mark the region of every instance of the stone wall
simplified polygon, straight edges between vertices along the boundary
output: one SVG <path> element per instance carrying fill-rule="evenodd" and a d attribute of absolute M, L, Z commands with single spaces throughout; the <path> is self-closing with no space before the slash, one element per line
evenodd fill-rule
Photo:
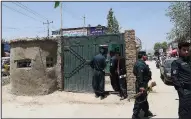
<path fill-rule="evenodd" d="M 125 49 L 126 62 L 127 70 L 126 68 L 127 72 L 127 88 L 128 92 L 133 93 L 135 92 L 135 81 L 136 79 L 133 73 L 133 68 L 135 61 L 136 63 L 137 55 L 137 51 L 135 39 L 135 31 L 133 30 L 126 30 L 124 34 L 125 46 L 126 46 Z"/>
<path fill-rule="evenodd" d="M 17 95 L 43 95 L 51 93 L 57 89 L 57 79 L 56 72 L 55 67 L 56 69 L 57 53 L 57 42 L 50 40 L 43 41 L 39 40 L 36 40 L 32 41 L 22 41 L 12 42 L 11 45 L 10 72 L 10 77 L 11 89 L 12 93 L 16 94 Z M 18 61 L 20 61 L 24 59 L 30 59 L 31 61 L 31 67 L 18 68 Z M 49 57 L 53 57 L 54 65 L 51 67 L 47 67 L 46 64 L 46 60 L 47 56 Z"/>

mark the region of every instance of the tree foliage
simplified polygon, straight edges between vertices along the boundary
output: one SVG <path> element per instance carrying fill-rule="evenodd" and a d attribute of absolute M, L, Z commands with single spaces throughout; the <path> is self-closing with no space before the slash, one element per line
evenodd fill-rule
<path fill-rule="evenodd" d="M 115 16 L 114 15 L 113 22 L 113 32 L 114 34 L 118 34 L 119 32 L 119 24 Z"/>
<path fill-rule="evenodd" d="M 107 33 L 110 34 L 115 34 L 119 33 L 119 24 L 115 16 L 114 17 L 114 13 L 112 9 L 111 7 L 107 16 L 107 26 L 108 30 Z"/>
<path fill-rule="evenodd" d="M 109 12 L 107 16 L 107 23 L 108 33 L 112 33 L 113 31 L 113 14 L 112 7 L 109 11 Z"/>
<path fill-rule="evenodd" d="M 171 32 L 168 33 L 168 39 L 173 40 L 190 40 L 190 27 L 191 25 L 190 21 L 191 23 L 190 12 L 191 7 L 190 9 L 190 7 L 191 3 L 189 2 L 173 2 L 173 4 L 172 2 L 167 10 L 167 14 L 166 14 L 169 18 L 170 16 L 170 20 L 174 25 L 174 26 L 171 31 Z"/>
<path fill-rule="evenodd" d="M 155 51 L 159 51 L 157 50 L 161 49 L 161 44 L 157 42 L 156 44 L 155 42 L 154 49 Z"/>
<path fill-rule="evenodd" d="M 161 42 L 161 46 L 164 52 L 166 52 L 166 51 L 168 47 L 168 46 L 167 42 L 163 42 L 162 44 Z"/>
<path fill-rule="evenodd" d="M 155 51 L 159 51 L 159 49 L 163 49 L 164 52 L 167 50 L 168 46 L 167 42 L 161 42 L 163 43 L 158 42 L 156 44 L 155 42 L 154 49 Z"/>

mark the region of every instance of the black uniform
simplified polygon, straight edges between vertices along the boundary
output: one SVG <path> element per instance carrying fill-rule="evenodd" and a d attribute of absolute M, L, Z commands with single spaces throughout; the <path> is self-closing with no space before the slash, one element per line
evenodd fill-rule
<path fill-rule="evenodd" d="M 136 93 L 140 92 L 140 90 L 138 90 L 142 87 L 146 89 L 148 87 L 148 83 L 151 78 L 151 73 L 149 68 L 143 60 L 139 59 L 135 64 L 134 67 L 133 72 L 136 77 L 136 83 L 135 85 L 136 89 Z M 141 109 L 145 112 L 145 116 L 150 115 L 152 115 L 150 111 L 149 110 L 149 105 L 147 99 L 147 94 L 145 93 L 139 97 L 135 99 L 135 102 L 133 111 L 133 115 L 134 117 L 138 117 L 138 115 Z M 139 103 L 140 102 L 142 103 Z"/>
<path fill-rule="evenodd" d="M 182 119 L 191 119 L 191 61 L 185 61 L 181 58 L 178 59 L 172 62 L 171 67 L 171 75 L 174 86 L 178 93 L 179 97 L 179 118 Z"/>
<path fill-rule="evenodd" d="M 115 91 L 119 91 L 119 84 L 118 79 L 118 75 L 116 71 L 117 67 L 117 60 L 116 56 L 112 56 L 110 62 L 110 75 L 111 73 L 110 78 L 112 87 L 114 90 Z"/>
<path fill-rule="evenodd" d="M 123 57 L 119 59 L 117 64 L 117 68 L 118 78 L 120 90 L 120 95 L 122 98 L 120 99 L 125 98 L 127 98 L 127 89 L 126 74 L 126 66 L 125 57 L 124 59 Z"/>
<path fill-rule="evenodd" d="M 92 85 L 95 93 L 97 97 L 101 96 L 102 98 L 104 95 L 105 79 L 105 74 L 104 70 L 106 66 L 106 58 L 101 53 L 97 55 L 96 55 L 90 63 L 91 68 L 92 66 L 93 72 L 93 76 Z"/>

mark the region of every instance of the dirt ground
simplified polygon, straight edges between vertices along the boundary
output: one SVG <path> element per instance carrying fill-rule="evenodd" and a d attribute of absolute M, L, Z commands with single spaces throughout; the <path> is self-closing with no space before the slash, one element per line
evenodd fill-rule
<path fill-rule="evenodd" d="M 118 96 L 114 94 L 110 95 L 104 100 L 96 99 L 93 94 L 86 94 L 76 93 L 62 92 L 58 91 L 52 94 L 44 96 L 28 97 L 30 96 L 17 96 L 10 94 L 10 85 L 5 85 L 2 89 L 2 117 L 5 118 L 50 118 L 88 118 L 92 117 L 97 118 L 131 118 L 134 101 L 133 100 L 129 102 L 126 100 L 120 101 Z M 153 76 L 152 75 L 153 81 L 156 81 L 157 85 L 152 93 L 150 93 L 148 98 L 150 106 L 150 110 L 157 115 L 153 118 L 178 118 L 178 100 L 176 100 L 178 97 L 176 92 L 174 88 L 170 86 L 166 86 L 160 79 L 160 70 L 155 68 L 155 62 L 147 62 L 152 70 Z M 106 84 L 106 90 L 111 90 L 110 84 Z"/>

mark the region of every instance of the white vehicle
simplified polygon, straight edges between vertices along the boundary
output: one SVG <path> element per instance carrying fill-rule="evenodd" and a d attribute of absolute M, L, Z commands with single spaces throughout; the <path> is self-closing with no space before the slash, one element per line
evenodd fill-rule
<path fill-rule="evenodd" d="M 1 72 L 2 72 L 2 76 L 6 76 L 9 75 L 9 71 L 7 71 L 10 68 L 10 57 L 2 57 L 2 69 Z M 7 64 L 7 66 L 4 65 Z M 8 67 L 7 67 L 8 66 Z M 5 68 L 6 67 L 6 68 Z M 6 69 L 7 68 L 7 69 Z"/>

